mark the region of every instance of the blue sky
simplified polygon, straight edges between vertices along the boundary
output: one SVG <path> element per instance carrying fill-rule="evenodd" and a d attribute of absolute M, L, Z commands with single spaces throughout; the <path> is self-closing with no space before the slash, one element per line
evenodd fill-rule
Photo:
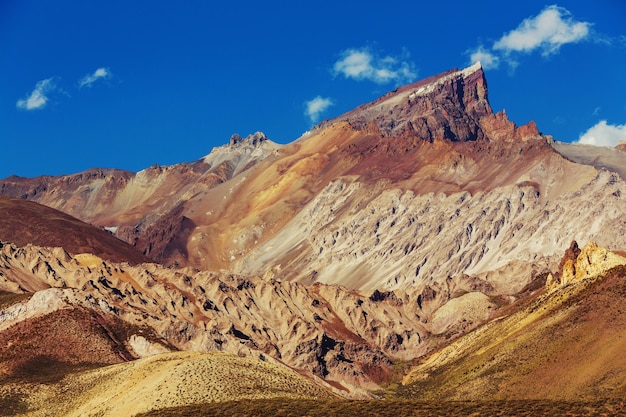
<path fill-rule="evenodd" d="M 348 1 L 286 2 L 135 1 L 5 0 L 0 1 L 0 177 L 70 174 L 94 167 L 118 168 L 137 171 L 154 164 L 167 165 L 199 159 L 237 133 L 244 136 L 261 130 L 277 143 L 290 143 L 320 120 L 336 116 L 402 85 L 455 67 L 462 68 L 479 58 L 485 68 L 493 111 L 506 110 L 510 119 L 520 125 L 534 119 L 542 132 L 562 141 L 612 145 L 626 138 L 626 4 L 622 0 L 562 1 L 555 4 L 530 0 L 517 2 Z"/>

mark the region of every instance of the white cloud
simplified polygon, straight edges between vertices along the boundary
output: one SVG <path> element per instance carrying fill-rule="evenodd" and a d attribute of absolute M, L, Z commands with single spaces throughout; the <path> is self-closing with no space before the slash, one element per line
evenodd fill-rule
<path fill-rule="evenodd" d="M 470 64 L 480 60 L 484 68 L 498 68 L 500 61 L 506 61 L 512 71 L 520 64 L 516 56 L 531 53 L 539 49 L 544 57 L 557 53 L 563 45 L 583 41 L 591 36 L 591 23 L 573 20 L 571 13 L 566 9 L 553 4 L 543 9 L 538 15 L 524 19 L 518 27 L 504 35 L 492 45 L 491 49 L 486 49 L 482 46 L 470 51 Z"/>
<path fill-rule="evenodd" d="M 577 143 L 594 145 L 599 146 L 615 146 L 622 142 L 626 141 L 626 124 L 620 125 L 611 125 L 607 124 L 606 120 L 601 120 L 601 121 L 589 129 L 583 134 L 580 137 Z"/>
<path fill-rule="evenodd" d="M 399 57 L 386 56 L 382 58 L 368 48 L 361 48 L 359 49 L 349 49 L 342 52 L 340 59 L 336 61 L 333 67 L 333 73 L 336 75 L 342 75 L 347 78 L 352 78 L 358 80 L 368 80 L 380 84 L 385 84 L 391 82 L 401 84 L 413 81 L 417 75 L 413 63 L 408 60 L 408 53 L 405 52 L 403 56 Z"/>
<path fill-rule="evenodd" d="M 547 7 L 537 16 L 525 19 L 518 28 L 505 35 L 493 45 L 493 49 L 507 53 L 512 51 L 529 53 L 540 47 L 544 56 L 558 52 L 561 46 L 565 44 L 578 42 L 586 38 L 590 32 L 590 22 L 578 22 L 573 20 L 570 13 L 567 9 L 554 5 Z"/>
<path fill-rule="evenodd" d="M 79 82 L 79 88 L 86 87 L 90 87 L 92 84 L 100 79 L 109 79 L 112 75 L 109 69 L 103 67 L 96 70 L 91 74 L 88 74 L 82 78 Z"/>
<path fill-rule="evenodd" d="M 481 46 L 474 50 L 475 51 L 470 51 L 470 60 L 471 64 L 480 61 L 483 68 L 486 69 L 495 69 L 499 67 L 500 62 L 500 58 L 496 55 Z"/>
<path fill-rule="evenodd" d="M 35 110 L 44 108 L 49 99 L 48 97 L 50 93 L 56 89 L 56 85 L 53 78 L 50 78 L 38 81 L 34 89 L 27 98 L 17 100 L 16 107 L 24 110 Z"/>
<path fill-rule="evenodd" d="M 310 100 L 305 103 L 305 113 L 310 119 L 313 124 L 318 120 L 320 115 L 327 109 L 335 103 L 329 98 L 322 98 L 321 96 L 317 96 L 311 100 Z"/>

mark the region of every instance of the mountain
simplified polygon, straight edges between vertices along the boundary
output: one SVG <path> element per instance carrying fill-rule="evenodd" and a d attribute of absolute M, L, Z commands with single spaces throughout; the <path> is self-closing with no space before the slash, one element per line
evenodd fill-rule
<path fill-rule="evenodd" d="M 578 249 L 569 243 L 596 241 L 606 255 L 626 248 L 625 152 L 618 148 L 598 151 L 559 143 L 540 132 L 533 121 L 517 127 L 504 112 L 491 111 L 485 74 L 479 64 L 464 69 L 448 71 L 400 88 L 312 129 L 290 144 L 277 145 L 260 132 L 244 137 L 237 135 L 199 160 L 165 167 L 155 165 L 136 173 L 112 169 L 94 169 L 72 175 L 31 178 L 10 177 L 0 181 L 0 193 L 13 209 L 1 218 L 0 289 L 8 301 L 0 313 L 0 333 L 19 344 L 38 339 L 39 322 L 76 321 L 86 338 L 94 339 L 112 361 L 92 364 L 73 351 L 61 352 L 47 365 L 72 362 L 106 370 L 116 361 L 124 362 L 168 351 L 224 352 L 294 370 L 332 395 L 355 398 L 371 397 L 396 380 L 401 369 L 421 361 L 393 396 L 450 398 L 447 382 L 476 398 L 527 398 L 512 391 L 523 384 L 531 385 L 547 362 L 534 362 L 529 366 L 501 357 L 490 371 L 519 385 L 509 385 L 480 374 L 473 358 L 502 349 L 520 358 L 529 346 L 507 337 L 518 322 L 529 323 L 525 336 L 535 344 L 564 334 L 575 347 L 582 334 L 558 327 L 547 329 L 534 311 L 546 311 L 546 324 L 561 318 L 567 322 L 587 313 L 566 303 L 594 299 L 597 315 L 586 317 L 583 330 L 612 316 L 610 291 L 594 298 L 606 269 L 590 278 L 572 278 L 586 268 L 575 262 Z M 625 373 L 602 362 L 596 373 L 578 380 L 606 396 L 620 396 Z M 94 240 L 116 239 L 143 257 L 136 262 L 112 257 L 112 250 L 99 248 Z M 590 379 L 607 377 L 615 382 L 611 392 Z M 91 237 L 84 243 L 72 237 L 79 229 Z M 558 345 L 544 345 L 546 352 L 563 353 Z M 8 331 L 16 326 L 25 326 L 19 338 Z M 477 378 L 456 375 L 457 365 Z M 510 367 L 521 375 L 501 373 L 499 367 Z M 589 362 L 593 353 L 572 358 Z M 561 254 L 570 246 L 569 264 Z M 618 286 L 620 274 L 606 281 Z M 99 331 L 109 336 L 98 339 L 91 336 Z M 51 301 L 30 305 L 33 298 Z M 576 398 L 572 389 L 563 397 Z"/>
<path fill-rule="evenodd" d="M 235 135 L 229 144 L 215 149 L 199 161 L 166 167 L 153 166 L 136 174 L 114 170 L 94 170 L 67 176 L 26 179 L 11 177 L 0 182 L 0 194 L 37 201 L 109 230 L 156 261 L 167 265 L 216 270 L 222 269 L 244 274 L 270 274 L 281 280 L 334 283 L 353 288 L 404 288 L 466 275 L 479 277 L 490 285 L 522 288 L 536 274 L 555 268 L 561 249 L 572 241 L 595 241 L 612 249 L 626 246 L 623 222 L 616 227 L 613 220 L 624 216 L 624 205 L 619 203 L 624 182 L 605 170 L 556 152 L 551 138 L 540 134 L 533 122 L 517 128 L 503 112 L 494 114 L 489 106 L 486 80 L 480 64 L 465 69 L 450 71 L 392 91 L 377 100 L 324 123 L 289 145 L 275 145 L 260 132 L 245 139 Z M 518 265 L 518 283 L 499 280 L 501 270 Z M 625 166 L 626 155 L 616 150 L 613 166 Z M 580 228 L 579 224 L 594 224 L 593 228 Z M 600 215 L 610 206 L 611 216 Z"/>

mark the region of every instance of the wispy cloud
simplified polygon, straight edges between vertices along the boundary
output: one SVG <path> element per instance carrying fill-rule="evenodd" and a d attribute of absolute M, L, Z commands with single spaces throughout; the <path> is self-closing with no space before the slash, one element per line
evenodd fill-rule
<path fill-rule="evenodd" d="M 500 62 L 500 58 L 496 55 L 482 46 L 470 51 L 470 62 L 473 63 L 480 61 L 483 68 L 486 69 L 498 68 Z"/>
<path fill-rule="evenodd" d="M 417 75 L 414 64 L 408 60 L 408 52 L 405 51 L 402 56 L 397 57 L 389 56 L 381 56 L 369 48 L 366 47 L 358 49 L 347 49 L 340 54 L 340 58 L 335 62 L 332 73 L 357 80 L 368 80 L 380 84 L 385 84 L 391 82 L 401 84 L 413 81 Z"/>
<path fill-rule="evenodd" d="M 505 61 L 512 69 L 518 65 L 518 57 L 523 54 L 529 54 L 537 50 L 541 50 L 541 55 L 545 57 L 559 52 L 563 45 L 580 42 L 590 37 L 592 24 L 588 22 L 576 21 L 568 10 L 556 5 L 551 5 L 542 10 L 538 15 L 524 19 L 518 27 L 504 35 L 489 48 L 481 46 L 469 51 L 471 64 L 479 59 L 485 68 L 498 68 L 501 61 Z"/>
<path fill-rule="evenodd" d="M 49 100 L 49 95 L 57 88 L 53 77 L 45 79 L 38 82 L 33 90 L 27 98 L 19 99 L 16 104 L 17 108 L 25 110 L 35 110 L 44 108 Z"/>
<path fill-rule="evenodd" d="M 622 142 L 626 141 L 626 124 L 620 125 L 608 125 L 606 120 L 601 120 L 601 121 L 589 129 L 581 135 L 577 143 L 601 146 L 615 146 Z"/>
<path fill-rule="evenodd" d="M 79 88 L 86 87 L 90 87 L 95 82 L 101 79 L 108 79 L 112 77 L 112 74 L 108 68 L 102 67 L 95 70 L 94 72 L 83 77 L 78 83 Z"/>
<path fill-rule="evenodd" d="M 320 96 L 317 96 L 311 100 L 305 102 L 305 115 L 308 116 L 311 122 L 314 123 L 318 121 L 321 114 L 331 106 L 335 104 L 331 98 L 324 98 Z"/>

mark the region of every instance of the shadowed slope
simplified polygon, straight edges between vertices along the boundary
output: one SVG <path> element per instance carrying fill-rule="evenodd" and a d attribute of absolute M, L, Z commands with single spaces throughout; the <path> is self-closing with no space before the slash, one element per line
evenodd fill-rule
<path fill-rule="evenodd" d="M 106 231 L 97 228 L 59 211 L 31 201 L 0 196 L 0 240 L 11 242 L 19 246 L 24 246 L 28 244 L 51 247 L 62 247 L 69 252 L 74 254 L 83 253 L 92 253 L 102 258 L 115 262 L 128 262 L 134 264 L 149 262 L 149 259 L 128 244 L 116 238 Z"/>

